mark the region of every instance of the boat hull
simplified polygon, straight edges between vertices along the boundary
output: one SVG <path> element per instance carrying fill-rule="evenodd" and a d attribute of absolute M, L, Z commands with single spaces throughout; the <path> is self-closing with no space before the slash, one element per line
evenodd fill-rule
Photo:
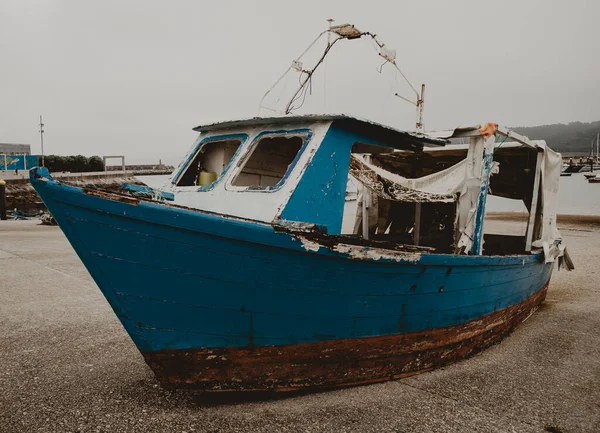
<path fill-rule="evenodd" d="M 521 303 L 463 324 L 439 329 L 367 338 L 345 339 L 295 345 L 241 348 L 204 348 L 143 353 L 145 360 L 165 387 L 194 389 L 213 392 L 263 392 L 267 391 L 288 392 L 307 390 L 331 389 L 393 380 L 428 371 L 471 356 L 498 342 L 533 314 L 545 299 L 548 283 L 543 288 Z"/>
<path fill-rule="evenodd" d="M 434 368 L 470 355 L 500 340 L 532 313 L 543 300 L 553 264 L 545 263 L 541 254 L 513 256 L 466 256 L 416 253 L 345 244 L 339 238 L 278 228 L 274 225 L 61 184 L 52 180 L 47 173 L 31 170 L 33 184 L 150 367 L 165 385 L 206 390 L 259 391 L 327 388 L 385 380 Z"/>

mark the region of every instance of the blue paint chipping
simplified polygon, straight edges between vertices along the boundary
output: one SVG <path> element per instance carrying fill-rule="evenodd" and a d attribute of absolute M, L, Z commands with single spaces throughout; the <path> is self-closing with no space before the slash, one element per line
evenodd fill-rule
<path fill-rule="evenodd" d="M 350 134 L 331 126 L 303 175 L 302 180 L 295 190 L 281 214 L 281 218 L 285 220 L 307 222 L 326 226 L 328 234 L 340 234 L 342 225 L 343 211 L 350 158 L 350 151 L 354 137 Z"/>
<path fill-rule="evenodd" d="M 346 188 L 347 184 L 351 150 L 353 145 L 357 143 L 370 144 L 392 148 L 412 148 L 413 144 L 409 141 L 402 143 L 382 140 L 376 137 L 363 135 L 353 129 L 346 129 L 344 124 L 333 122 L 307 168 L 300 183 L 293 193 L 280 216 L 284 220 L 312 223 L 327 227 L 327 234 L 341 234 Z"/>
<path fill-rule="evenodd" d="M 475 217 L 475 224 L 473 238 L 472 255 L 481 255 L 483 243 L 483 229 L 485 214 L 486 204 L 493 161 L 494 149 L 492 145 L 489 151 L 485 151 L 483 159 L 483 166 L 481 183 L 477 209 Z"/>

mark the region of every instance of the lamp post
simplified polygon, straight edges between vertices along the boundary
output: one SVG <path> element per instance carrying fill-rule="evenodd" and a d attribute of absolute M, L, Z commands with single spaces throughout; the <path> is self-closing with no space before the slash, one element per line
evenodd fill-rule
<path fill-rule="evenodd" d="M 44 125 L 42 121 L 42 115 L 40 115 L 40 125 L 39 123 L 40 129 L 40 134 L 41 146 L 42 162 L 42 166 L 45 167 L 44 156 L 43 135 L 44 131 L 43 129 Z"/>

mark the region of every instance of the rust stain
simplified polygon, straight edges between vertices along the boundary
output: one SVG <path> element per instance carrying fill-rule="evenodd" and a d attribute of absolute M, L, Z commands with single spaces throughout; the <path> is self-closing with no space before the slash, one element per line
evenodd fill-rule
<path fill-rule="evenodd" d="M 244 348 L 205 348 L 144 353 L 144 359 L 166 387 L 197 389 L 207 391 L 257 392 L 270 391 L 280 392 L 338 388 L 397 379 L 424 372 L 468 357 L 498 342 L 535 312 L 545 298 L 548 283 L 542 289 L 521 303 L 463 324 L 439 329 L 376 337 L 337 340 L 292 345 Z"/>

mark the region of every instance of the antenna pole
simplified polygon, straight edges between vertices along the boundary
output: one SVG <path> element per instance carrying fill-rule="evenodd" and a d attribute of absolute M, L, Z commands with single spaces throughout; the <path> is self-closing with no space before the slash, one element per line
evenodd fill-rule
<path fill-rule="evenodd" d="M 327 89 L 327 57 L 324 61 L 324 70 L 323 79 L 324 83 L 323 90 L 324 112 L 327 113 L 327 95 L 326 97 Z M 329 48 L 331 45 L 331 30 L 332 24 L 335 20 L 331 18 L 330 18 L 326 20 L 328 22 L 327 41 L 327 47 Z"/>
<path fill-rule="evenodd" d="M 416 129 L 420 131 L 424 130 L 423 129 L 423 118 L 424 104 L 424 100 L 425 84 L 422 84 L 421 93 L 417 101 L 417 118 Z"/>
<path fill-rule="evenodd" d="M 42 119 L 42 115 L 40 115 L 40 125 L 39 123 L 40 129 L 40 139 L 41 143 L 42 163 L 42 167 L 44 167 L 45 166 L 44 155 L 43 136 L 44 130 L 43 128 L 44 126 Z"/>
<path fill-rule="evenodd" d="M 330 31 L 332 26 L 332 24 L 335 20 L 331 18 L 330 18 L 326 20 L 328 23 L 328 37 L 327 41 L 328 45 L 329 46 L 331 42 L 331 35 Z"/>

